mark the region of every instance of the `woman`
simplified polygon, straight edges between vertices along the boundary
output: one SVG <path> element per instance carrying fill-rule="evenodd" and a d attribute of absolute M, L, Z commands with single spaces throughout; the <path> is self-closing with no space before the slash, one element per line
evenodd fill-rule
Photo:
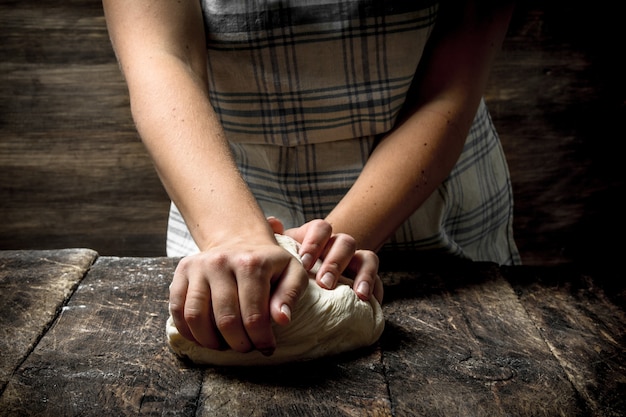
<path fill-rule="evenodd" d="M 103 0 L 112 42 L 128 85 L 134 120 L 172 202 L 168 235 L 168 255 L 186 257 L 179 263 L 170 290 L 170 310 L 180 334 L 208 348 L 230 347 L 243 352 L 255 349 L 270 355 L 276 346 L 269 322 L 285 324 L 306 283 L 306 270 L 319 258 L 323 264 L 316 276 L 318 284 L 332 290 L 341 272 L 351 273 L 358 297 L 382 299 L 382 285 L 377 274 L 379 250 L 412 250 L 508 264 L 520 262 L 512 236 L 512 199 L 507 167 L 482 97 L 492 61 L 504 37 L 513 6 L 499 1 L 384 1 L 292 0 L 267 2 L 206 0 Z M 277 245 L 273 233 L 287 233 L 301 243 L 302 265 Z"/>

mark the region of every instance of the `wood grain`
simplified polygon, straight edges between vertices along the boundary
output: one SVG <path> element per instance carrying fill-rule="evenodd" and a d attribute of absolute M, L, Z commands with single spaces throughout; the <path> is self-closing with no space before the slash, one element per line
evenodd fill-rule
<path fill-rule="evenodd" d="M 624 39 L 626 27 L 618 21 L 619 14 L 607 13 L 608 2 L 601 2 L 593 7 L 579 3 L 562 0 L 545 1 L 529 0 L 519 2 L 502 50 L 493 69 L 486 95 L 486 99 L 505 151 L 511 172 L 515 202 L 515 234 L 525 265 L 549 265 L 575 263 L 587 269 L 606 267 L 608 271 L 618 267 L 621 248 L 603 243 L 626 232 L 626 223 L 623 219 L 624 202 L 617 197 L 626 193 L 626 183 L 620 168 L 621 153 L 615 151 L 615 141 L 626 136 L 626 78 L 626 64 L 614 58 L 616 40 Z"/>
<path fill-rule="evenodd" d="M 56 322 L 14 375 L 0 399 L 0 415 L 34 415 L 63 416 L 68 415 L 101 416 L 103 412 L 115 416 L 148 414 L 193 415 L 202 380 L 202 370 L 186 367 L 171 354 L 165 341 L 165 322 L 167 318 L 167 291 L 176 260 L 165 258 L 157 258 L 141 260 L 134 258 L 106 258 L 100 257 L 69 302 L 63 309 Z"/>
<path fill-rule="evenodd" d="M 136 133 L 130 114 L 128 94 L 112 50 L 105 24 L 101 2 L 78 0 L 73 1 L 19 2 L 1 0 L 0 5 L 0 99 L 0 208 L 4 221 L 0 227 L 0 245 L 1 249 L 87 247 L 98 251 L 102 256 L 119 254 L 153 256 L 164 254 L 168 200 L 145 150 Z"/>
<path fill-rule="evenodd" d="M 51 326 L 46 325 L 32 347 L 21 348 L 25 354 L 10 371 L 4 391 L 0 395 L 0 416 L 102 415 L 103 409 L 114 416 L 150 414 L 220 416 L 444 416 L 455 415 L 482 416 L 625 416 L 626 408 L 622 393 L 626 379 L 626 315 L 620 294 L 607 294 L 608 287 L 597 285 L 596 277 L 568 267 L 501 267 L 488 263 L 438 263 L 433 270 L 421 264 L 382 273 L 387 289 L 383 307 L 387 325 L 379 343 L 365 349 L 315 361 L 272 367 L 242 368 L 197 367 L 176 358 L 166 344 L 167 289 L 178 260 L 167 258 L 127 258 L 99 257 L 62 308 Z M 56 288 L 49 274 L 50 256 L 42 258 L 40 252 L 12 253 L 2 270 L 21 271 L 22 292 L 32 294 Z M 23 310 L 6 310 L 15 317 L 37 315 L 38 306 L 24 306 Z M 76 268 L 53 263 L 60 279 Z M 12 287 L 20 300 L 28 298 Z M 32 259 L 29 263 L 13 259 Z"/>
<path fill-rule="evenodd" d="M 102 255 L 133 256 L 156 256 L 164 254 L 168 200 L 132 124 L 126 87 L 119 71 L 107 34 L 100 2 L 83 0 L 62 1 L 0 0 L 0 209 L 5 221 L 0 224 L 0 249 L 94 248 Z M 585 267 L 607 266 L 609 271 L 620 258 L 619 246 L 598 244 L 625 233 L 624 204 L 618 197 L 626 192 L 616 143 L 626 135 L 625 64 L 614 58 L 617 40 L 624 38 L 624 27 L 610 7 L 591 7 L 579 2 L 528 0 L 519 2 L 509 33 L 493 69 L 486 98 L 509 161 L 515 196 L 515 234 L 526 265 L 576 263 Z"/>
<path fill-rule="evenodd" d="M 553 416 L 557 415 L 584 416 L 587 410 L 584 403 L 570 384 L 558 361 L 554 357 L 508 283 L 502 278 L 497 267 L 489 264 L 469 265 L 463 269 L 456 268 L 440 274 L 428 274 L 424 273 L 409 275 L 387 290 L 388 303 L 385 309 L 388 326 L 382 340 L 383 358 L 395 416 L 509 416 Z"/>
<path fill-rule="evenodd" d="M 286 416 L 317 416 L 321 417 L 334 416 L 392 416 L 391 403 L 379 350 L 364 349 L 335 357 L 310 362 L 283 365 L 276 367 L 244 368 L 240 369 L 208 369 L 205 375 L 199 411 L 200 416 Z"/>
<path fill-rule="evenodd" d="M 24 252 L 16 251 L 0 251 L 0 325 L 0 393 L 2 393 L 10 377 L 32 350 L 56 317 L 58 313 L 85 275 L 98 254 L 88 249 L 66 249 L 58 250 Z"/>
<path fill-rule="evenodd" d="M 552 353 L 558 360 L 572 384 L 588 405 L 590 416 L 622 416 L 626 415 L 626 325 L 626 311 L 612 302 L 601 287 L 597 285 L 589 275 L 570 269 L 545 268 L 525 269 L 508 269 L 505 274 L 514 284 L 522 304 L 537 327 Z"/>

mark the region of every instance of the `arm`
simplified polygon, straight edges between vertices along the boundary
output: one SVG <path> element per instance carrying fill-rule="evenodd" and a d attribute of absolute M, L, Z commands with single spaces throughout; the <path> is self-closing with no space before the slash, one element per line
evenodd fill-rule
<path fill-rule="evenodd" d="M 231 156 L 222 130 L 208 99 L 207 88 L 207 71 L 202 18 L 199 3 L 193 0 L 170 1 L 164 0 L 104 0 L 103 4 L 111 39 L 129 88 L 132 113 L 140 135 L 153 160 L 166 191 L 181 211 L 196 242 L 202 251 L 201 255 L 184 258 L 177 268 L 170 291 L 170 310 L 181 334 L 206 346 L 216 348 L 221 344 L 218 332 L 234 350 L 247 351 L 253 347 L 271 353 L 275 343 L 270 325 L 270 317 L 280 324 L 288 323 L 290 311 L 306 284 L 306 273 L 297 261 L 277 244 L 262 212 L 239 174 Z M 276 287 L 270 300 L 270 287 Z"/>
<path fill-rule="evenodd" d="M 357 181 L 326 219 L 332 226 L 334 231 L 347 233 L 355 238 L 359 248 L 378 250 L 400 225 L 421 205 L 449 174 L 460 154 L 484 90 L 493 60 L 503 41 L 513 8 L 510 3 L 487 0 L 471 0 L 463 3 L 442 4 L 438 20 L 418 70 L 406 110 L 395 127 L 376 147 Z"/>
<path fill-rule="evenodd" d="M 139 133 L 154 162 L 160 178 L 168 194 L 180 210 L 202 253 L 182 259 L 176 270 L 170 290 L 170 312 L 182 336 L 211 348 L 222 348 L 221 338 L 236 351 L 248 351 L 253 347 L 269 354 L 275 346 L 269 317 L 279 324 L 288 324 L 291 311 L 307 283 L 306 271 L 289 253 L 278 246 L 273 236 L 273 230 L 238 172 L 222 129 L 209 101 L 204 29 L 199 2 L 192 0 L 171 1 L 163 0 L 103 0 L 109 33 L 129 89 L 132 114 Z M 342 268 L 351 262 L 365 280 L 378 283 L 376 254 L 360 251 L 357 257 L 353 245 L 335 244 L 327 251 L 326 264 Z M 319 221 L 307 226 L 308 240 L 318 247 L 325 247 L 330 235 L 327 223 Z M 349 242 L 350 238 L 341 234 L 332 241 Z"/>
<path fill-rule="evenodd" d="M 269 231 L 261 212 L 237 171 L 221 128 L 208 99 L 204 36 L 200 6 L 197 2 L 187 0 L 179 2 L 159 1 L 144 1 L 124 2 L 105 0 L 104 5 L 111 38 L 129 88 L 132 114 L 140 135 L 155 163 L 157 171 L 169 195 L 182 212 L 193 236 L 201 251 L 229 238 L 225 235 L 234 230 L 249 230 L 256 235 L 267 236 L 266 241 L 271 241 Z M 225 227 L 219 228 L 212 227 L 219 221 Z"/>

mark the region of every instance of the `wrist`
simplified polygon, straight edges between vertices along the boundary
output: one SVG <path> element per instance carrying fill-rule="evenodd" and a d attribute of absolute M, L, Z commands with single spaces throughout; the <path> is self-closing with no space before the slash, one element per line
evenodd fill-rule
<path fill-rule="evenodd" d="M 223 222 L 208 228 L 210 230 L 201 231 L 199 226 L 195 234 L 192 232 L 197 245 L 201 251 L 208 250 L 215 247 L 226 246 L 259 245 L 276 244 L 273 231 L 267 222 L 264 219 L 260 222 L 255 222 L 237 223 L 230 225 Z"/>

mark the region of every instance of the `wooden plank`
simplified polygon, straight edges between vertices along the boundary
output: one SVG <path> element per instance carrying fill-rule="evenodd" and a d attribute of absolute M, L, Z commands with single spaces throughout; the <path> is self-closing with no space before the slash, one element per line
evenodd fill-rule
<path fill-rule="evenodd" d="M 2 393 L 11 375 L 34 348 L 36 343 L 51 324 L 63 305 L 77 286 L 98 254 L 91 249 L 65 249 L 63 250 L 37 251 L 0 251 L 0 334 L 0 393 Z"/>
<path fill-rule="evenodd" d="M 392 411 L 379 349 L 373 347 L 331 358 L 296 364 L 290 364 L 273 367 L 230 369 L 208 369 L 205 377 L 200 405 L 199 415 L 205 416 L 236 417 L 244 415 L 249 416 L 310 416 L 314 417 L 343 416 L 392 416 Z"/>
<path fill-rule="evenodd" d="M 561 364 L 572 384 L 588 404 L 591 416 L 626 416 L 626 314 L 624 309 L 615 305 L 591 276 L 566 267 L 550 268 L 521 268 L 505 269 L 506 276 L 515 284 L 515 288 L 525 309 L 536 324 L 550 349 Z"/>
<path fill-rule="evenodd" d="M 395 416 L 443 416 L 460 415 L 483 416 L 553 416 L 557 415 L 578 416 L 586 415 L 586 406 L 571 385 L 559 362 L 555 359 L 509 285 L 501 276 L 497 267 L 491 264 L 468 264 L 444 270 L 441 274 L 406 274 L 394 273 L 393 279 L 401 281 L 387 288 L 385 312 L 388 325 L 382 341 L 383 359 Z"/>
<path fill-rule="evenodd" d="M 167 348 L 164 333 L 168 287 L 177 259 L 116 258 L 100 257 L 32 352 L 10 378 L 0 398 L 0 415 L 101 415 L 103 409 L 113 415 L 167 414 L 178 415 L 262 416 L 269 415 L 351 416 L 462 415 L 482 416 L 623 415 L 624 357 L 624 311 L 613 304 L 585 277 L 562 276 L 547 285 L 523 268 L 501 269 L 492 264 L 454 264 L 437 273 L 385 272 L 387 327 L 379 345 L 334 358 L 276 367 L 235 369 L 197 368 L 178 360 Z M 47 289 L 46 284 L 30 286 Z M 515 282 L 515 289 L 504 278 Z"/>
<path fill-rule="evenodd" d="M 194 415 L 202 377 L 202 370 L 187 367 L 173 357 L 166 344 L 165 323 L 168 315 L 167 306 L 168 286 L 175 267 L 175 260 L 167 258 L 101 258 L 94 265 L 52 327 L 10 380 L 0 400 L 0 415 L 69 415 L 100 416 L 105 413 L 116 416 L 149 414 Z"/>
<path fill-rule="evenodd" d="M 73 247 L 77 245 L 96 249 L 102 255 L 151 256 L 163 255 L 168 201 L 132 124 L 126 88 L 116 63 L 106 30 L 101 2 L 88 0 L 0 0 L 0 187 L 0 208 L 5 220 L 0 226 L 0 249 Z M 615 138 L 625 137 L 624 64 L 615 59 L 615 40 L 623 39 L 626 26 L 619 23 L 620 13 L 606 13 L 603 7 L 590 8 L 584 2 L 527 0 L 519 3 L 502 53 L 498 57 L 485 95 L 503 143 L 512 174 L 516 207 L 515 231 L 524 262 L 536 264 L 582 260 L 591 265 L 619 258 L 619 247 L 590 244 L 624 232 L 624 222 L 616 222 L 623 209 L 612 197 L 625 193 L 619 152 L 608 152 Z"/>
<path fill-rule="evenodd" d="M 132 121 L 127 89 L 114 55 L 107 31 L 101 2 L 82 0 L 37 2 L 0 0 L 0 96 L 0 210 L 5 221 L 0 224 L 0 249 L 39 249 L 71 247 L 88 247 L 97 250 L 100 255 L 156 256 L 165 255 L 165 233 L 169 201 Z"/>
<path fill-rule="evenodd" d="M 620 152 L 606 152 L 612 148 L 613 138 L 626 138 L 626 105 L 625 63 L 614 59 L 613 40 L 624 39 L 626 27 L 618 22 L 619 14 L 607 14 L 602 7 L 589 7 L 583 2 L 527 0 L 519 1 L 501 52 L 497 57 L 485 96 L 495 125 L 500 135 L 511 173 L 515 200 L 515 236 L 525 264 L 541 265 L 575 262 L 593 267 L 610 262 L 616 268 L 620 268 L 621 248 L 617 245 L 595 245 L 611 236 L 624 234 L 626 223 L 613 220 L 621 218 L 623 206 L 615 201 L 615 196 L 626 193 L 626 182 L 620 168 Z"/>

